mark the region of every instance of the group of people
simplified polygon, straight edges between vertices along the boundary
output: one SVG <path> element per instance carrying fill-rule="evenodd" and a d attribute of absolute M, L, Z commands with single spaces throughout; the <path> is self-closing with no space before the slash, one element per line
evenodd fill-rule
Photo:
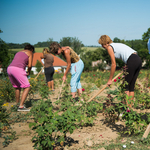
<path fill-rule="evenodd" d="M 54 42 L 50 45 L 49 49 L 45 48 L 43 51 L 43 56 L 41 56 L 41 59 L 44 59 L 44 69 L 46 80 L 48 87 L 54 90 L 54 83 L 53 79 L 54 69 L 53 65 L 54 59 L 51 53 L 58 55 L 62 54 L 66 60 L 67 62 L 67 67 L 64 73 L 62 80 L 64 81 L 67 79 L 67 75 L 70 70 L 71 74 L 71 82 L 70 80 L 71 91 L 72 97 L 75 98 L 77 89 L 78 91 L 78 95 L 81 96 L 82 92 L 82 88 L 80 80 L 81 75 L 84 68 L 84 64 L 83 62 L 77 54 L 70 46 L 61 47 L 60 43 Z M 125 93 L 129 96 L 131 96 L 131 100 L 135 99 L 134 98 L 134 89 L 136 80 L 138 76 L 140 70 L 142 66 L 142 62 L 136 51 L 124 44 L 118 43 L 114 43 L 108 35 L 102 35 L 99 39 L 98 43 L 101 44 L 104 49 L 106 49 L 111 59 L 111 66 L 110 75 L 107 84 L 109 87 L 112 83 L 112 79 L 114 75 L 116 68 L 116 62 L 115 58 L 118 58 L 122 60 L 126 65 L 128 74 L 125 75 L 125 81 L 129 84 L 126 84 L 125 89 Z M 18 111 L 30 111 L 24 106 L 24 102 L 30 90 L 30 84 L 28 80 L 27 75 L 29 75 L 31 70 L 34 50 L 33 46 L 29 44 L 25 46 L 24 50 L 17 52 L 13 60 L 9 66 L 8 65 L 7 71 L 9 78 L 13 86 L 16 90 L 15 93 L 16 97 L 16 101 L 18 105 Z M 24 89 L 22 94 L 21 101 L 20 101 L 20 96 L 21 88 L 23 88 Z M 131 103 L 126 102 L 128 107 L 131 107 Z M 27 73 L 25 70 L 26 66 L 28 66 Z M 150 41 L 149 44 L 147 45 L 150 45 Z M 149 51 L 150 53 L 150 48 Z"/>

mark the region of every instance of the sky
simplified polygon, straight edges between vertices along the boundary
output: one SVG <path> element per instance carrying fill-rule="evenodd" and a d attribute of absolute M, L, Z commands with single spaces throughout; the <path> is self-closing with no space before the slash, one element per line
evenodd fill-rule
<path fill-rule="evenodd" d="M 101 46 L 97 43 L 100 36 L 105 34 L 109 36 L 112 40 L 116 37 L 120 39 L 129 40 L 142 39 L 143 32 L 147 32 L 148 28 L 150 28 L 150 0 L 0 0 L 0 29 L 4 32 L 0 34 L 0 38 L 7 43 L 19 43 L 19 44 L 27 42 L 31 44 L 35 44 L 39 42 L 43 42 L 49 40 L 50 37 L 55 41 L 59 42 L 64 37 L 75 37 L 79 40 L 86 46 Z"/>

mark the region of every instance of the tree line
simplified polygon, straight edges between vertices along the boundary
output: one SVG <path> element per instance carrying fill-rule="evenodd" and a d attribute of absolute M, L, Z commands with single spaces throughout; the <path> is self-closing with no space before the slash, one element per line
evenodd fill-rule
<path fill-rule="evenodd" d="M 82 47 L 84 47 L 84 44 L 78 38 L 74 37 L 64 37 L 57 43 L 60 43 L 61 46 L 69 46 L 80 56 L 84 63 L 85 64 L 84 71 L 89 71 L 99 69 L 103 69 L 105 64 L 103 63 L 102 63 L 95 67 L 92 67 L 92 61 L 96 61 L 101 59 L 103 62 L 105 59 L 106 63 L 107 64 L 111 64 L 111 61 L 109 56 L 107 53 L 107 51 L 100 46 L 95 49 L 95 50 L 88 51 Z M 129 46 L 138 52 L 138 54 L 141 58 L 144 63 L 145 60 L 145 68 L 150 68 L 150 56 L 148 52 L 147 46 L 147 42 L 150 37 L 150 29 L 149 27 L 147 31 L 143 33 L 142 38 L 143 39 L 133 40 L 123 40 L 116 37 L 113 40 L 113 42 L 118 43 L 123 43 Z M 4 42 L 0 37 L 0 64 L 2 68 L 7 68 L 7 67 L 11 62 L 15 54 L 12 53 L 11 49 L 22 48 L 26 47 L 24 46 L 31 43 L 14 44 L 16 43 L 8 43 Z M 33 46 L 35 47 L 49 47 L 49 46 L 53 41 L 52 37 L 51 39 L 50 37 L 47 41 L 43 42 L 38 42 L 38 43 Z M 116 60 L 118 68 L 119 67 L 121 67 L 125 64 L 120 60 Z M 62 55 L 59 57 L 63 59 L 63 56 Z M 2 30 L 0 30 L 0 33 L 2 33 Z"/>

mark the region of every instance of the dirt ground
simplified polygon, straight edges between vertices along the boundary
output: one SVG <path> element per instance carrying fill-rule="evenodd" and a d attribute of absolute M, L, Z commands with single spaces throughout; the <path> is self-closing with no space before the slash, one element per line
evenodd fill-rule
<path fill-rule="evenodd" d="M 120 129 L 123 128 L 124 124 L 124 123 L 120 121 L 118 122 L 114 125 L 109 124 L 109 125 L 104 124 L 104 116 L 101 114 L 103 113 L 99 113 L 95 122 L 95 125 L 92 127 L 84 127 L 81 129 L 77 129 L 71 134 L 68 133 L 67 136 L 71 141 L 71 145 L 69 146 L 65 146 L 64 150 L 70 149 L 75 150 L 80 148 L 84 150 L 84 145 L 88 146 L 90 150 L 90 146 L 91 146 L 94 144 L 98 144 L 98 145 L 104 142 L 108 143 L 108 142 L 116 139 L 119 135 Z M 29 121 L 25 123 L 16 123 L 12 125 L 13 130 L 16 131 L 18 138 L 19 139 L 15 140 L 6 147 L 4 149 L 2 146 L 3 139 L 1 137 L 0 140 L 0 149 L 7 150 L 32 150 L 34 149 L 33 145 L 34 145 L 31 140 L 33 136 L 33 132 L 29 127 Z M 53 95 L 50 95 L 50 99 L 51 99 L 53 103 L 58 97 L 58 96 L 60 89 L 56 89 Z M 98 90 L 93 90 L 90 96 L 91 97 L 97 93 L 100 89 L 96 89 Z M 106 91 L 105 89 L 99 96 L 107 96 Z M 40 99 L 39 95 L 35 95 L 34 99 Z M 113 86 L 112 85 L 111 90 L 115 89 L 115 86 Z M 13 103 L 9 103 L 10 107 Z M 21 112 L 24 113 L 26 112 Z"/>

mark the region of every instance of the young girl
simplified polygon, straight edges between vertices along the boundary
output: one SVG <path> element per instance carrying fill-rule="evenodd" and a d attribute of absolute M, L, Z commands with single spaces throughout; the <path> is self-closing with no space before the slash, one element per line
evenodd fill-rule
<path fill-rule="evenodd" d="M 127 66 L 127 70 L 128 74 L 125 77 L 125 81 L 128 83 L 125 88 L 126 91 L 125 92 L 127 95 L 132 97 L 131 100 L 133 100 L 134 96 L 134 91 L 135 83 L 142 65 L 142 62 L 140 58 L 137 54 L 137 52 L 128 46 L 124 44 L 120 43 L 113 43 L 109 36 L 107 35 L 102 35 L 99 40 L 99 44 L 101 44 L 103 48 L 105 48 L 110 56 L 111 60 L 111 70 L 109 79 L 107 83 L 108 86 L 112 84 L 112 80 L 116 67 L 116 63 L 115 58 L 118 58 L 123 60 L 123 61 Z M 129 104 L 127 103 L 128 106 L 131 107 L 131 103 Z"/>
<path fill-rule="evenodd" d="M 63 77 L 62 80 L 65 81 L 67 77 L 66 78 L 68 71 L 69 73 L 69 69 L 70 71 L 72 76 L 71 77 L 70 85 L 71 87 L 71 93 L 73 98 L 75 98 L 76 90 L 77 88 L 78 90 L 79 97 L 82 93 L 82 87 L 80 81 L 80 77 L 84 67 L 84 63 L 83 62 L 79 57 L 69 46 L 61 47 L 57 42 L 53 42 L 50 46 L 50 51 L 55 54 L 58 55 L 62 54 L 66 60 L 67 62 L 67 67 Z M 70 68 L 71 66 L 71 70 Z"/>
<path fill-rule="evenodd" d="M 49 89 L 53 90 L 54 92 L 54 83 L 53 79 L 54 69 L 53 65 L 54 59 L 54 57 L 52 56 L 47 48 L 44 48 L 43 51 L 43 56 L 41 56 L 41 59 L 44 59 L 44 71 L 46 79 L 46 81 L 48 85 Z"/>

